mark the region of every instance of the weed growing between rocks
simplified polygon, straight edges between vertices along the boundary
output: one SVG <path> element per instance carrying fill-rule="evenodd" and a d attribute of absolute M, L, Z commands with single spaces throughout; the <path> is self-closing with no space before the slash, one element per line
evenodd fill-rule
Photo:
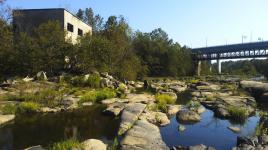
<path fill-rule="evenodd" d="M 228 111 L 230 115 L 230 119 L 235 120 L 233 121 L 243 122 L 247 117 L 248 116 L 247 111 L 245 108 L 242 108 L 231 106 L 227 108 Z"/>
<path fill-rule="evenodd" d="M 37 103 L 33 102 L 24 102 L 20 103 L 16 110 L 16 113 L 20 114 L 29 113 L 33 113 L 38 111 L 40 107 L 41 106 Z"/>
<path fill-rule="evenodd" d="M 5 105 L 2 109 L 2 114 L 5 115 L 15 114 L 17 107 L 17 105 L 13 104 L 9 104 Z"/>
<path fill-rule="evenodd" d="M 102 100 L 116 97 L 116 93 L 115 90 L 110 89 L 108 88 L 104 88 L 104 89 L 93 91 L 88 92 L 84 94 L 81 98 L 79 102 L 80 104 L 86 102 L 93 102 L 93 103 L 102 101 Z"/>
<path fill-rule="evenodd" d="M 66 140 L 52 144 L 48 149 L 51 150 L 65 150 L 78 149 L 82 149 L 82 144 L 78 142 L 80 141 L 78 141 L 73 139 L 69 139 L 67 140 Z"/>
<path fill-rule="evenodd" d="M 164 94 L 158 94 L 160 93 L 156 94 L 155 99 L 156 97 L 157 106 L 156 104 L 157 109 L 163 112 L 167 112 L 167 104 L 175 104 L 176 100 L 177 99 L 172 98 L 170 95 Z"/>

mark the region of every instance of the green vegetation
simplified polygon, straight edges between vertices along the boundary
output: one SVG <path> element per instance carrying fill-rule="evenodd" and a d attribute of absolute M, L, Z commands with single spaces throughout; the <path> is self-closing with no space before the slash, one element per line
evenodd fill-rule
<path fill-rule="evenodd" d="M 27 113 L 32 113 L 37 112 L 40 107 L 41 106 L 37 103 L 31 102 L 21 102 L 16 111 L 16 113 L 22 114 Z"/>
<path fill-rule="evenodd" d="M 154 30 L 148 33 L 144 33 L 137 31 L 133 31 L 124 17 L 109 16 L 106 21 L 99 14 L 95 14 L 91 8 L 87 8 L 84 10 L 80 9 L 77 13 L 78 17 L 92 25 L 94 37 L 89 34 L 80 38 L 77 44 L 73 45 L 70 40 L 65 40 L 66 32 L 62 31 L 60 23 L 51 21 L 44 23 L 32 30 L 32 34 L 20 33 L 13 34 L 11 21 L 0 18 L 0 60 L 2 60 L 0 64 L 0 74 L 3 78 L 13 76 L 20 76 L 33 75 L 42 70 L 46 72 L 48 76 L 56 75 L 63 71 L 77 74 L 86 74 L 93 71 L 107 72 L 121 79 L 134 80 L 138 77 L 149 76 L 184 76 L 194 74 L 194 69 L 190 49 L 177 43 L 173 42 L 165 31 L 160 28 Z M 99 85 L 99 76 L 90 76 L 87 81 L 81 82 L 87 86 L 97 88 Z M 2 2 L 0 7 L 6 7 Z M 67 56 L 69 61 L 64 61 Z M 78 79 L 78 80 L 77 84 L 82 80 Z"/>
<path fill-rule="evenodd" d="M 255 135 L 258 136 L 264 135 L 268 135 L 268 128 L 265 128 L 263 125 L 263 123 L 261 123 L 256 127 L 255 131 Z"/>
<path fill-rule="evenodd" d="M 78 149 L 82 148 L 82 144 L 80 144 L 77 140 L 71 139 L 69 139 L 67 140 L 55 143 L 51 146 L 50 145 L 49 150 L 65 150 Z"/>
<path fill-rule="evenodd" d="M 84 94 L 81 98 L 79 102 L 79 103 L 90 102 L 94 102 L 92 103 L 99 102 L 102 100 L 111 98 L 116 97 L 116 92 L 113 90 L 108 88 L 104 88 L 104 89 L 94 91 L 90 91 Z"/>
<path fill-rule="evenodd" d="M 115 138 L 113 142 L 113 144 L 108 146 L 107 150 L 118 150 L 119 148 L 119 143 L 117 138 Z"/>
<path fill-rule="evenodd" d="M 87 77 L 85 76 L 79 76 L 75 77 L 72 81 L 71 79 L 71 84 L 74 86 L 80 87 L 84 87 L 99 88 L 100 86 L 100 75 L 96 74 L 93 74 L 89 75 Z"/>
<path fill-rule="evenodd" d="M 230 115 L 230 118 L 234 120 L 241 121 L 245 120 L 248 115 L 247 112 L 248 111 L 244 108 L 242 108 L 230 106 L 231 107 L 227 107 L 229 108 L 227 109 Z"/>
<path fill-rule="evenodd" d="M 158 94 L 160 93 L 156 94 L 155 98 L 156 98 L 157 105 L 156 106 L 157 109 L 162 111 L 163 112 L 167 112 L 167 104 L 174 104 L 176 101 L 177 100 L 173 98 L 169 95 L 165 94 Z"/>
<path fill-rule="evenodd" d="M 5 115 L 11 114 L 15 114 L 17 107 L 15 104 L 9 104 L 5 105 L 2 109 L 2 114 Z"/>

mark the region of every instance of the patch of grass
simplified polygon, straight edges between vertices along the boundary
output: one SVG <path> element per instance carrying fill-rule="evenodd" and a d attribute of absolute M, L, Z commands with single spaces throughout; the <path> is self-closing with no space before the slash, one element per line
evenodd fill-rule
<path fill-rule="evenodd" d="M 23 99 L 21 96 L 9 94 L 8 93 L 0 96 L 0 101 L 22 101 Z"/>
<path fill-rule="evenodd" d="M 9 104 L 5 105 L 2 109 L 3 116 L 4 115 L 15 114 L 17 107 L 15 104 Z"/>
<path fill-rule="evenodd" d="M 76 149 L 80 149 L 82 148 L 82 144 L 81 144 L 76 140 L 73 139 L 69 139 L 67 140 L 55 143 L 51 146 L 50 145 L 49 150 L 67 150 Z"/>
<path fill-rule="evenodd" d="M 227 108 L 228 111 L 230 115 L 230 118 L 234 120 L 240 121 L 244 121 L 247 117 L 248 113 L 247 115 L 247 110 L 244 108 L 242 108 L 230 106 L 230 107 Z"/>
<path fill-rule="evenodd" d="M 206 100 L 209 101 L 213 101 L 214 97 L 210 95 L 208 96 L 206 96 Z"/>
<path fill-rule="evenodd" d="M 84 76 L 78 76 L 74 78 L 71 80 L 71 84 L 74 86 L 80 87 L 84 87 L 99 88 L 100 86 L 100 81 L 101 79 L 99 75 L 97 74 L 91 74 L 93 75 L 89 75 L 87 78 Z"/>
<path fill-rule="evenodd" d="M 37 103 L 31 102 L 24 102 L 20 103 L 16 110 L 16 113 L 22 114 L 25 113 L 32 113 L 37 112 L 40 107 L 41 106 Z"/>
<path fill-rule="evenodd" d="M 162 111 L 163 112 L 167 112 L 167 104 L 174 104 L 176 101 L 177 100 L 173 98 L 169 95 L 165 94 L 158 94 L 160 93 L 156 94 L 155 98 L 156 98 L 157 105 L 157 109 Z"/>
<path fill-rule="evenodd" d="M 58 91 L 51 89 L 47 89 L 38 92 L 34 94 L 32 93 L 26 94 L 22 96 L 25 102 L 26 101 L 37 103 L 50 107 L 54 107 L 59 105 L 63 98 L 63 96 L 64 92 L 60 91 Z"/>
<path fill-rule="evenodd" d="M 125 93 L 125 92 L 127 88 L 128 87 L 124 84 L 122 83 L 118 85 L 120 86 L 116 89 L 120 92 L 123 93 Z"/>
<path fill-rule="evenodd" d="M 104 89 L 93 91 L 88 92 L 83 95 L 80 100 L 79 103 L 88 102 L 99 102 L 105 99 L 107 99 L 116 97 L 116 92 L 113 90 L 108 88 L 104 88 Z"/>

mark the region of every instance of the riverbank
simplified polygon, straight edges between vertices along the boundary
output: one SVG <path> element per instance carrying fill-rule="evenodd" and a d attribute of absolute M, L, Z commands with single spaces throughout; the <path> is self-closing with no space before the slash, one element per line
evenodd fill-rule
<path fill-rule="evenodd" d="M 41 79 L 41 80 L 24 79 L 16 80 L 1 85 L 0 95 L 1 99 L 0 108 L 1 116 L 13 115 L 14 118 L 8 119 L 8 125 L 3 120 L 3 125 L 0 129 L 1 145 L 14 149 L 22 149 L 36 145 L 40 145 L 49 150 L 52 144 L 67 139 L 75 139 L 81 142 L 90 139 L 97 139 L 102 141 L 108 148 L 118 149 L 187 149 L 187 146 L 199 145 L 194 148 L 202 148 L 213 147 L 217 149 L 224 149 L 234 147 L 239 148 L 246 145 L 265 149 L 268 143 L 265 140 L 267 136 L 266 132 L 267 130 L 265 113 L 258 109 L 255 95 L 252 93 L 253 89 L 262 89 L 261 95 L 265 95 L 267 91 L 264 83 L 255 84 L 250 81 L 212 80 L 169 80 L 147 81 L 145 86 L 143 82 L 128 81 L 123 83 L 104 72 L 103 74 L 91 74 L 78 77 L 62 76 L 49 81 Z M 242 143 L 239 136 L 244 136 L 248 139 L 256 137 L 261 140 L 252 144 L 246 140 Z M 216 137 L 221 137 L 227 140 L 219 142 Z M 198 144 L 204 144 L 207 146 L 201 146 Z M 41 133 L 36 136 L 36 132 Z M 218 145 L 227 145 L 227 147 Z"/>

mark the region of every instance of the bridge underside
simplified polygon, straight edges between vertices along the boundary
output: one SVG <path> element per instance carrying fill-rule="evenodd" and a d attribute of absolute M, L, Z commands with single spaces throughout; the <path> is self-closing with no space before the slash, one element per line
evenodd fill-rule
<path fill-rule="evenodd" d="M 232 59 L 251 58 L 257 58 L 268 57 L 268 40 L 264 42 L 247 43 L 241 44 L 237 44 L 220 46 L 208 47 L 192 49 L 193 60 L 200 62 L 202 61 L 209 60 L 217 60 L 218 66 L 218 72 L 221 73 L 221 67 L 220 60 L 223 59 Z M 199 66 L 202 63 L 198 63 Z M 202 68 L 198 66 L 197 68 Z M 199 71 L 196 72 L 200 72 L 200 69 Z"/>

